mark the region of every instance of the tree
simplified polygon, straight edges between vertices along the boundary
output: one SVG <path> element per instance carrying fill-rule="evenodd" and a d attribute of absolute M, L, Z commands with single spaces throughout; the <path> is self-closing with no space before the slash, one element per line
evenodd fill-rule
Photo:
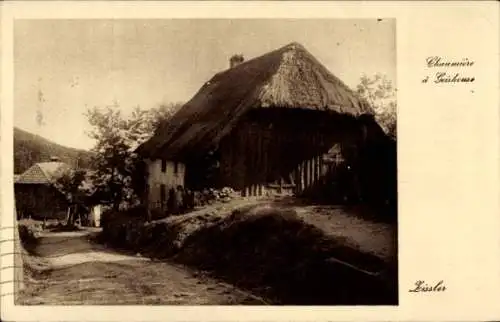
<path fill-rule="evenodd" d="M 356 90 L 358 94 L 363 98 L 374 108 L 376 120 L 381 126 L 387 134 L 395 138 L 397 133 L 397 114 L 396 91 L 391 82 L 385 75 L 377 74 L 370 78 L 365 75 L 362 76 Z"/>
<path fill-rule="evenodd" d="M 169 121 L 172 116 L 183 106 L 183 103 L 178 102 L 176 103 L 168 103 L 160 104 L 159 106 L 148 111 L 147 117 L 147 121 L 148 135 L 152 135 L 158 127 Z"/>
<path fill-rule="evenodd" d="M 62 192 L 68 201 L 70 205 L 70 209 L 75 209 L 84 207 L 85 201 L 86 193 L 82 185 L 85 179 L 86 173 L 84 170 L 77 169 L 66 172 L 59 177 L 54 184 L 57 189 Z M 74 225 L 75 219 L 75 212 L 70 211 L 67 218 L 66 223 L 67 226 L 71 226 Z"/>
<path fill-rule="evenodd" d="M 93 166 L 95 170 L 92 175 L 92 182 L 95 188 L 95 194 L 102 202 L 112 206 L 115 211 L 122 207 L 128 207 L 136 205 L 140 202 L 140 194 L 135 184 L 137 176 L 141 176 L 140 169 L 143 165 L 135 150 L 138 146 L 151 137 L 158 126 L 170 118 L 173 113 L 173 109 L 180 104 L 165 104 L 150 110 L 146 110 L 136 107 L 128 117 L 122 115 L 117 103 L 102 109 L 96 107 L 88 110 L 86 115 L 93 129 L 88 135 L 97 141 L 94 149 Z"/>

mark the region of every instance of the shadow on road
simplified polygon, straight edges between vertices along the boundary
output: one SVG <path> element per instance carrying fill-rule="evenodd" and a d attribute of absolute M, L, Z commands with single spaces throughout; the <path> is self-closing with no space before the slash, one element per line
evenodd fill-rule
<path fill-rule="evenodd" d="M 323 231 L 300 220 L 295 212 L 288 209 L 263 208 L 258 213 L 248 214 L 253 211 L 236 214 L 215 225 L 201 229 L 187 238 L 182 249 L 174 256 L 173 260 L 207 272 L 212 276 L 266 298 L 272 303 L 283 305 L 398 305 L 397 279 L 397 263 L 388 263 L 373 255 L 361 252 L 345 245 L 339 240 L 326 235 Z"/>

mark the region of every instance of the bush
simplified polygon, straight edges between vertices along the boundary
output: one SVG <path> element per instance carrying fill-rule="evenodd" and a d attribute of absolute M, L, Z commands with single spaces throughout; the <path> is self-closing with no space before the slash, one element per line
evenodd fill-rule
<path fill-rule="evenodd" d="M 225 187 L 219 190 L 212 188 L 203 190 L 198 192 L 194 192 L 194 197 L 195 201 L 194 203 L 199 206 L 210 205 L 217 201 L 228 202 L 238 196 L 237 192 L 233 189 L 229 187 Z"/>
<path fill-rule="evenodd" d="M 40 222 L 32 220 L 19 220 L 18 223 L 19 239 L 20 237 L 21 244 L 29 253 L 33 253 L 35 249 L 38 244 L 38 237 L 39 233 L 43 230 L 43 224 Z"/>
<path fill-rule="evenodd" d="M 59 220 L 47 220 L 45 223 L 45 229 L 50 230 L 64 226 L 64 222 Z"/>
<path fill-rule="evenodd" d="M 164 218 L 168 216 L 169 215 L 167 211 L 162 210 L 158 208 L 155 208 L 150 210 L 151 216 L 151 220 L 156 220 Z"/>
<path fill-rule="evenodd" d="M 105 211 L 101 216 L 101 222 L 102 232 L 100 238 L 103 241 L 107 242 L 116 247 L 123 248 L 135 248 L 135 244 L 133 241 L 134 237 L 133 232 L 137 230 L 136 226 L 140 227 L 145 223 L 146 217 L 146 209 L 141 206 L 138 206 L 123 210 L 116 211 L 112 209 Z"/>
<path fill-rule="evenodd" d="M 52 232 L 66 232 L 79 231 L 82 229 L 78 226 L 74 225 L 68 225 L 61 223 L 60 223 L 55 226 L 51 227 L 49 230 Z"/>

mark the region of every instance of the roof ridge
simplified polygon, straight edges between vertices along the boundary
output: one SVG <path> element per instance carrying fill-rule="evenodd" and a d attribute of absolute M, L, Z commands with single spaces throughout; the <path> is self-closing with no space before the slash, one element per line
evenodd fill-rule
<path fill-rule="evenodd" d="M 44 168 L 39 165 L 42 163 L 51 163 L 49 162 L 39 162 L 41 163 L 37 163 L 34 165 L 38 166 L 38 167 L 41 171 L 45 177 L 49 182 L 52 182 L 52 179 L 50 175 L 46 172 Z"/>
<path fill-rule="evenodd" d="M 305 46 L 304 46 L 300 43 L 296 41 L 291 41 L 293 42 L 286 44 L 288 45 L 283 46 L 282 49 L 286 48 L 289 49 L 301 49 L 306 50 Z"/>
<path fill-rule="evenodd" d="M 306 52 L 310 54 L 308 50 L 300 42 L 294 41 L 283 46 L 252 58 L 244 61 L 233 67 L 230 67 L 224 70 L 222 70 L 216 73 L 200 87 L 200 90 L 207 84 L 209 83 L 217 77 L 230 71 L 235 70 L 256 60 L 266 56 L 278 53 L 282 55 L 286 52 L 292 50 L 301 50 Z"/>

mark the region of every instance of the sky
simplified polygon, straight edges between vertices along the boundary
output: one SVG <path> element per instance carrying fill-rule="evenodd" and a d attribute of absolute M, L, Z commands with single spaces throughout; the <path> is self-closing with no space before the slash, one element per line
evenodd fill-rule
<path fill-rule="evenodd" d="M 248 60 L 293 42 L 299 42 L 333 73 L 353 89 L 362 75 L 384 74 L 396 85 L 396 63 L 395 20 L 301 19 L 286 20 L 264 19 L 259 20 L 231 19 L 206 20 L 196 19 L 168 19 L 163 20 L 16 20 L 14 27 L 14 125 L 63 145 L 77 148 L 90 149 L 94 143 L 86 134 L 90 127 L 84 114 L 87 108 L 108 106 L 116 102 L 125 114 L 137 106 L 146 109 L 152 108 L 164 103 L 188 101 L 214 74 L 228 68 L 230 56 L 237 53 L 242 55 Z M 41 126 L 37 119 L 37 110 L 42 117 Z M 43 102 L 39 104 L 40 93 Z"/>

